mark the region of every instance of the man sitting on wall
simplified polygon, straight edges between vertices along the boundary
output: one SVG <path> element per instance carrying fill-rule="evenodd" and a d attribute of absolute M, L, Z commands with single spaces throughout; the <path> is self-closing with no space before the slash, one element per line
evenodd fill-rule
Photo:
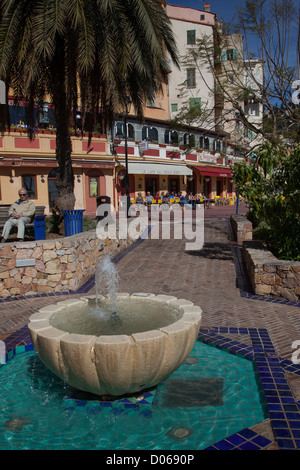
<path fill-rule="evenodd" d="M 35 212 L 35 206 L 33 202 L 29 200 L 26 188 L 21 188 L 18 193 L 20 198 L 10 206 L 9 211 L 9 218 L 6 222 L 3 229 L 1 243 L 5 243 L 6 242 L 11 230 L 16 225 L 18 230 L 17 234 L 18 241 L 23 241 L 25 232 L 25 225 L 31 222 L 34 216 Z"/>

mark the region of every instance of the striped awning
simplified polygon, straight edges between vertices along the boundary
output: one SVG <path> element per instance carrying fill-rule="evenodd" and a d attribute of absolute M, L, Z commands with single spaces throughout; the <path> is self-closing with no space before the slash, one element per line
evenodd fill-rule
<path fill-rule="evenodd" d="M 142 163 L 128 162 L 128 173 L 131 174 L 162 175 L 170 175 L 168 176 L 177 175 L 192 175 L 192 170 L 185 165 L 184 164 L 180 165 L 155 163 Z"/>

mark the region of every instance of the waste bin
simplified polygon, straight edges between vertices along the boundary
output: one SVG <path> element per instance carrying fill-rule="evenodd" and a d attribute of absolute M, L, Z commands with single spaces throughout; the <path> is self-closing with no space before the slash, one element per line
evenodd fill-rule
<path fill-rule="evenodd" d="M 46 216 L 44 215 L 38 215 L 40 216 L 35 216 L 34 221 L 34 230 L 35 240 L 44 240 L 46 239 L 45 220 Z"/>
<path fill-rule="evenodd" d="M 64 217 L 65 236 L 70 236 L 79 233 L 83 232 L 83 214 L 86 210 L 62 210 L 62 213 Z"/>
<path fill-rule="evenodd" d="M 101 220 L 106 217 L 110 216 L 111 214 L 110 208 L 111 198 L 107 196 L 98 196 L 96 200 L 97 204 L 97 211 L 96 218 L 98 221 Z M 105 204 L 109 205 L 109 209 L 108 211 L 104 211 L 104 213 L 100 215 L 100 211 L 98 211 L 98 207 L 102 205 Z"/>

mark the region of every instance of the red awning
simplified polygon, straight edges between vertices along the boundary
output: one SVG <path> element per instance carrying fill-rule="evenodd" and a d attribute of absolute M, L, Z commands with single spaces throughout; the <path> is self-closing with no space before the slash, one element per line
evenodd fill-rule
<path fill-rule="evenodd" d="M 201 175 L 208 176 L 231 177 L 232 170 L 230 169 L 219 168 L 209 167 L 192 167 L 199 171 Z"/>

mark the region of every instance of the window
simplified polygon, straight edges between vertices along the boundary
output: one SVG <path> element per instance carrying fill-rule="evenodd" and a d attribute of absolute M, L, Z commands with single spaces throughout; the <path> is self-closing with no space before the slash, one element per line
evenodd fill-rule
<path fill-rule="evenodd" d="M 210 146 L 209 138 L 207 137 L 205 137 L 204 140 L 204 148 L 205 150 L 209 150 Z"/>
<path fill-rule="evenodd" d="M 132 124 L 128 123 L 127 128 L 127 132 L 128 136 L 127 134 L 129 140 L 135 140 L 135 133 L 134 126 Z"/>
<path fill-rule="evenodd" d="M 123 122 L 117 122 L 115 128 L 115 133 L 116 137 L 123 137 L 124 135 L 124 131 L 123 133 L 124 126 Z"/>
<path fill-rule="evenodd" d="M 152 98 L 148 101 L 147 106 L 150 107 L 156 107 L 156 103 L 155 98 L 156 98 L 154 93 L 153 92 Z"/>
<path fill-rule="evenodd" d="M 28 195 L 29 198 L 37 198 L 36 191 L 36 176 L 34 175 L 22 175 L 22 185 L 25 189 L 26 188 Z"/>
<path fill-rule="evenodd" d="M 176 103 L 172 103 L 171 106 L 171 112 L 177 112 L 178 110 L 178 104 Z"/>
<path fill-rule="evenodd" d="M 190 88 L 195 87 L 196 85 L 196 70 L 194 68 L 191 68 L 187 69 L 187 87 Z"/>
<path fill-rule="evenodd" d="M 115 134 L 116 138 L 121 138 L 125 137 L 124 130 L 124 123 L 122 122 L 117 122 L 115 128 Z M 127 126 L 127 138 L 130 140 L 135 140 L 135 134 L 134 127 L 132 124 L 128 123 Z"/>
<path fill-rule="evenodd" d="M 194 30 L 188 30 L 187 33 L 187 44 L 195 44 L 196 42 L 196 31 Z"/>
<path fill-rule="evenodd" d="M 236 60 L 237 58 L 237 50 L 235 49 L 227 49 L 222 51 L 222 60 L 225 61 L 227 60 L 228 61 Z"/>
<path fill-rule="evenodd" d="M 214 143 L 215 143 L 215 150 L 216 152 L 220 152 L 221 150 L 221 141 L 220 139 L 216 139 Z"/>
<path fill-rule="evenodd" d="M 195 135 L 193 134 L 186 134 L 188 133 L 184 134 L 184 145 L 186 145 L 192 148 L 196 147 L 195 146 Z"/>
<path fill-rule="evenodd" d="M 201 98 L 191 98 L 190 97 L 189 102 L 190 109 L 197 110 L 195 109 L 200 110 L 201 108 Z"/>
<path fill-rule="evenodd" d="M 251 130 L 245 127 L 244 130 L 244 136 L 247 138 L 252 139 L 254 138 L 254 134 L 253 130 Z"/>
<path fill-rule="evenodd" d="M 178 133 L 175 131 L 166 130 L 165 133 L 165 144 L 178 145 L 179 140 L 178 137 Z"/>
<path fill-rule="evenodd" d="M 201 14 L 200 16 L 200 20 L 203 21 L 205 20 L 205 14 Z"/>
<path fill-rule="evenodd" d="M 245 112 L 247 115 L 254 116 L 259 116 L 259 103 L 252 102 L 252 103 L 247 104 L 245 107 Z"/>
<path fill-rule="evenodd" d="M 144 126 L 142 130 L 142 140 L 147 140 L 151 142 L 158 143 L 158 132 L 156 128 L 155 127 L 145 126 Z"/>
<path fill-rule="evenodd" d="M 39 116 L 39 124 L 49 124 L 48 106 L 46 105 L 44 105 L 42 110 L 40 111 Z"/>

